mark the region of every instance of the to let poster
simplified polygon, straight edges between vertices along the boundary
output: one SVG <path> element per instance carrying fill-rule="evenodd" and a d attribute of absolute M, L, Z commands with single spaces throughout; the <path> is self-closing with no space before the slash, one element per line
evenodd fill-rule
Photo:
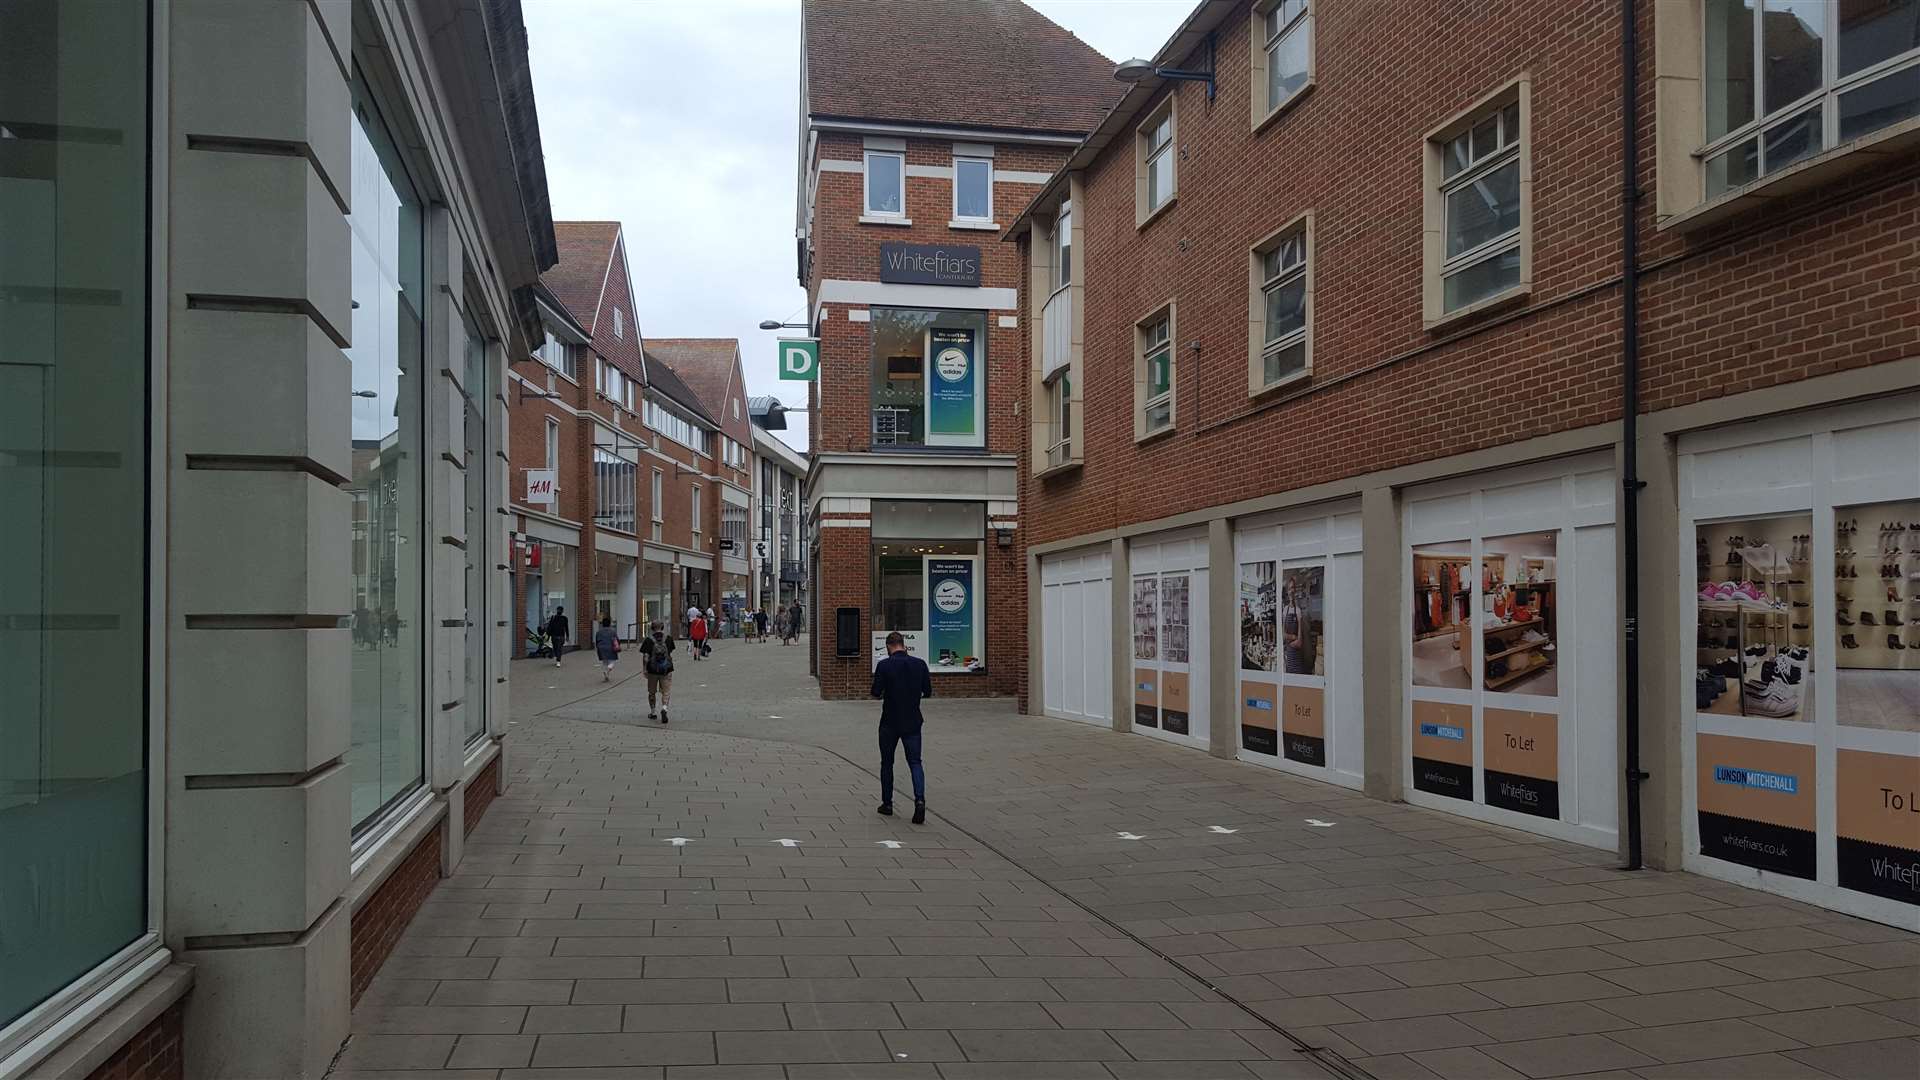
<path fill-rule="evenodd" d="M 980 670 L 981 662 L 975 651 L 975 588 L 973 560 L 958 558 L 928 558 L 926 562 L 926 582 L 928 642 L 925 660 L 935 672 Z"/>
<path fill-rule="evenodd" d="M 1813 745 L 1700 733 L 1696 739 L 1698 833 L 1702 855 L 1811 881 L 1817 876 L 1814 773 L 1817 754 Z"/>
<path fill-rule="evenodd" d="M 973 438 L 979 434 L 976 421 L 977 352 L 975 331 L 971 329 L 935 328 L 928 331 L 928 424 L 929 442 L 946 435 L 946 442 Z"/>

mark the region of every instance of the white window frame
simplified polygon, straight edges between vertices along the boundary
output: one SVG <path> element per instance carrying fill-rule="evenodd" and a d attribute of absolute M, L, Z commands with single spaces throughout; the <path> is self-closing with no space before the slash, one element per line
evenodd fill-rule
<path fill-rule="evenodd" d="M 651 521 L 657 525 L 664 521 L 662 509 L 663 499 L 664 475 L 662 470 L 654 467 L 651 471 L 650 492 L 650 505 Z"/>
<path fill-rule="evenodd" d="M 545 431 L 546 469 L 557 471 L 558 466 L 560 431 L 560 425 L 557 419 L 549 417 L 546 421 Z M 558 486 L 556 481 L 556 490 Z"/>
<path fill-rule="evenodd" d="M 1177 384 L 1178 380 L 1176 311 L 1174 303 L 1169 300 L 1135 322 L 1134 331 L 1138 383 L 1136 417 L 1136 440 L 1144 440 L 1173 430 L 1177 423 Z M 1166 354 L 1167 372 L 1167 390 L 1157 395 L 1151 392 L 1151 359 L 1162 352 Z M 1163 404 L 1167 407 L 1167 420 L 1158 426 L 1149 426 L 1148 417 L 1151 411 Z M 1156 340 L 1149 339 L 1149 332 L 1155 325 L 1164 322 L 1166 329 L 1164 338 Z"/>
<path fill-rule="evenodd" d="M 1825 15 L 1821 40 L 1822 58 L 1820 86 L 1773 111 L 1765 111 L 1764 17 L 1757 13 L 1753 20 L 1752 63 L 1753 119 L 1700 147 L 1694 154 L 1706 171 L 1713 159 L 1736 152 L 1748 140 L 1755 140 L 1756 172 L 1754 180 L 1716 192 L 1703 189 L 1708 200 L 1715 200 L 1765 179 L 1779 170 L 1840 146 L 1840 97 L 1868 84 L 1906 72 L 1920 64 L 1920 47 L 1909 49 L 1843 77 L 1839 71 L 1839 3 L 1825 3 L 1821 9 Z M 1820 143 L 1804 155 L 1770 171 L 1766 159 L 1766 134 L 1790 126 L 1813 108 L 1820 110 Z M 1701 103 L 1704 132 L 1708 40 L 1705 3 L 1700 4 Z M 1903 122 L 1898 121 L 1853 138 L 1866 139 Z"/>
<path fill-rule="evenodd" d="M 1071 403 L 1071 364 L 1054 372 L 1045 382 L 1045 396 L 1048 418 L 1049 443 L 1046 449 L 1046 466 L 1051 467 L 1065 464 L 1072 460 Z"/>
<path fill-rule="evenodd" d="M 1468 107 L 1428 134 L 1425 141 L 1425 222 L 1424 321 L 1428 331 L 1436 331 L 1495 308 L 1503 308 L 1524 300 L 1530 292 L 1532 277 L 1532 206 L 1530 76 L 1524 73 Z M 1447 196 L 1512 163 L 1517 163 L 1519 214 L 1518 227 L 1450 257 L 1446 254 Z M 1518 280 L 1500 290 L 1449 310 L 1445 304 L 1445 282 L 1453 275 L 1516 250 L 1519 262 Z M 1445 157 L 1449 143 L 1492 116 L 1497 116 L 1501 140 L 1497 149 L 1472 161 L 1454 176 L 1445 176 Z M 1506 138 L 1507 109 L 1514 109 L 1518 130 L 1515 138 Z"/>
<path fill-rule="evenodd" d="M 1304 95 L 1314 85 L 1316 70 L 1313 0 L 1265 0 L 1254 5 L 1251 16 L 1255 28 L 1249 36 L 1254 45 L 1252 97 L 1254 102 L 1254 127 L 1258 129 Z M 1275 55 L 1297 32 L 1307 35 L 1307 60 L 1306 79 L 1302 86 L 1276 101 L 1272 97 L 1272 71 Z M 1298 7 L 1277 27 L 1271 25 L 1274 12 L 1291 7 L 1296 3 Z"/>
<path fill-rule="evenodd" d="M 617 307 L 612 308 L 613 322 L 613 331 L 616 339 L 623 339 L 624 335 L 624 318 L 622 310 Z"/>
<path fill-rule="evenodd" d="M 1309 210 L 1255 244 L 1250 251 L 1250 345 L 1249 393 L 1258 394 L 1308 378 L 1312 374 L 1313 287 L 1313 215 Z M 1266 338 L 1267 306 L 1271 290 L 1296 282 L 1302 282 L 1304 294 L 1304 318 L 1301 328 L 1271 340 Z M 1265 373 L 1267 358 L 1297 345 L 1303 346 L 1304 359 L 1302 368 L 1269 381 Z M 1300 248 L 1300 261 L 1270 277 L 1266 274 L 1266 257 L 1297 235 Z"/>
<path fill-rule="evenodd" d="M 952 216 L 955 221 L 978 223 L 991 223 L 994 217 L 993 162 L 992 158 L 956 155 L 952 163 Z M 961 176 L 964 167 L 977 166 L 985 171 L 986 211 L 984 215 L 963 215 L 960 210 Z"/>
<path fill-rule="evenodd" d="M 1170 92 L 1160 105 L 1136 129 L 1136 150 L 1137 226 L 1144 226 L 1177 201 L 1179 165 L 1178 158 L 1179 137 L 1176 98 Z M 1168 186 L 1158 204 L 1151 201 L 1151 175 L 1153 166 L 1161 157 L 1169 155 Z M 1167 139 L 1156 147 L 1151 140 L 1163 120 L 1167 126 Z"/>
<path fill-rule="evenodd" d="M 1072 262 L 1073 245 L 1071 237 L 1073 205 L 1070 199 L 1063 202 L 1054 222 L 1049 241 L 1051 252 L 1051 286 L 1049 294 L 1071 286 L 1073 273 Z"/>
<path fill-rule="evenodd" d="M 868 149 L 864 151 L 862 175 L 863 189 L 863 217 L 902 219 L 907 218 L 906 181 L 906 165 L 904 152 Z M 899 210 L 875 209 L 873 205 L 872 162 L 877 157 L 891 158 L 898 162 L 899 190 Z"/>
<path fill-rule="evenodd" d="M 702 486 L 694 483 L 690 488 L 690 503 L 689 514 L 690 532 L 693 541 L 692 546 L 696 548 L 700 548 L 701 522 L 701 502 Z"/>

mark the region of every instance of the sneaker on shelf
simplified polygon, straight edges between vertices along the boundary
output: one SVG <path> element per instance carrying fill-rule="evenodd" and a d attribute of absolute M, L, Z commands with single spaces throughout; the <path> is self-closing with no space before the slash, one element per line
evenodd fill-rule
<path fill-rule="evenodd" d="M 1793 715 L 1800 710 L 1801 700 L 1798 688 L 1777 680 L 1768 684 L 1757 694 L 1746 694 L 1743 704 L 1747 712 L 1754 715 L 1779 718 Z"/>

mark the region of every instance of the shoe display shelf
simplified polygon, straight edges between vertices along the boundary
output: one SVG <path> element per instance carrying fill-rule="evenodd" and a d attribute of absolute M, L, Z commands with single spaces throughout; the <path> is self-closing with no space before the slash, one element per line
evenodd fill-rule
<path fill-rule="evenodd" d="M 1745 714 L 1750 650 L 1757 646 L 1766 649 L 1757 659 L 1767 659 L 1803 641 L 1794 641 L 1794 634 L 1809 635 L 1810 631 L 1791 630 L 1792 607 L 1782 598 L 1792 589 L 1805 589 L 1805 585 L 1789 585 L 1796 570 L 1797 562 L 1781 559 L 1771 543 L 1738 549 L 1744 578 L 1759 586 L 1769 600 L 1740 597 L 1725 599 L 1698 599 L 1699 623 L 1704 639 L 1697 642 L 1696 666 L 1711 669 L 1731 658 L 1741 666 L 1741 676 L 1727 676 L 1730 693 L 1719 696 L 1705 711 L 1738 715 Z"/>
<path fill-rule="evenodd" d="M 1920 501 L 1859 507 L 1862 516 L 1843 522 L 1837 542 L 1836 568 L 1853 570 L 1851 576 L 1835 581 L 1844 598 L 1839 609 L 1852 623 L 1839 627 L 1838 668 L 1891 671 L 1920 671 Z M 1870 540 L 1865 528 L 1866 510 L 1872 513 L 1878 539 Z"/>

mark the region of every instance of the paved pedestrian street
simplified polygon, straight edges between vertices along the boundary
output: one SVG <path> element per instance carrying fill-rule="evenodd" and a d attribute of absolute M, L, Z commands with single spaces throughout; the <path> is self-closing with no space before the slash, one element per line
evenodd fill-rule
<path fill-rule="evenodd" d="M 1920 1074 L 1920 936 L 1687 874 L 1618 872 L 1613 855 L 1359 795 L 1136 736 L 1015 714 L 1008 702 L 930 701 L 927 710 L 928 825 L 875 816 L 874 707 L 817 701 L 801 649 L 723 641 L 710 662 L 680 664 L 671 726 L 648 723 L 637 662 L 608 687 L 588 656 L 513 666 L 512 788 L 487 811 L 455 876 L 442 882 L 359 1005 L 334 1077 L 484 1080 L 825 1080 L 952 1080 L 1354 1077 L 1913 1077 Z"/>

